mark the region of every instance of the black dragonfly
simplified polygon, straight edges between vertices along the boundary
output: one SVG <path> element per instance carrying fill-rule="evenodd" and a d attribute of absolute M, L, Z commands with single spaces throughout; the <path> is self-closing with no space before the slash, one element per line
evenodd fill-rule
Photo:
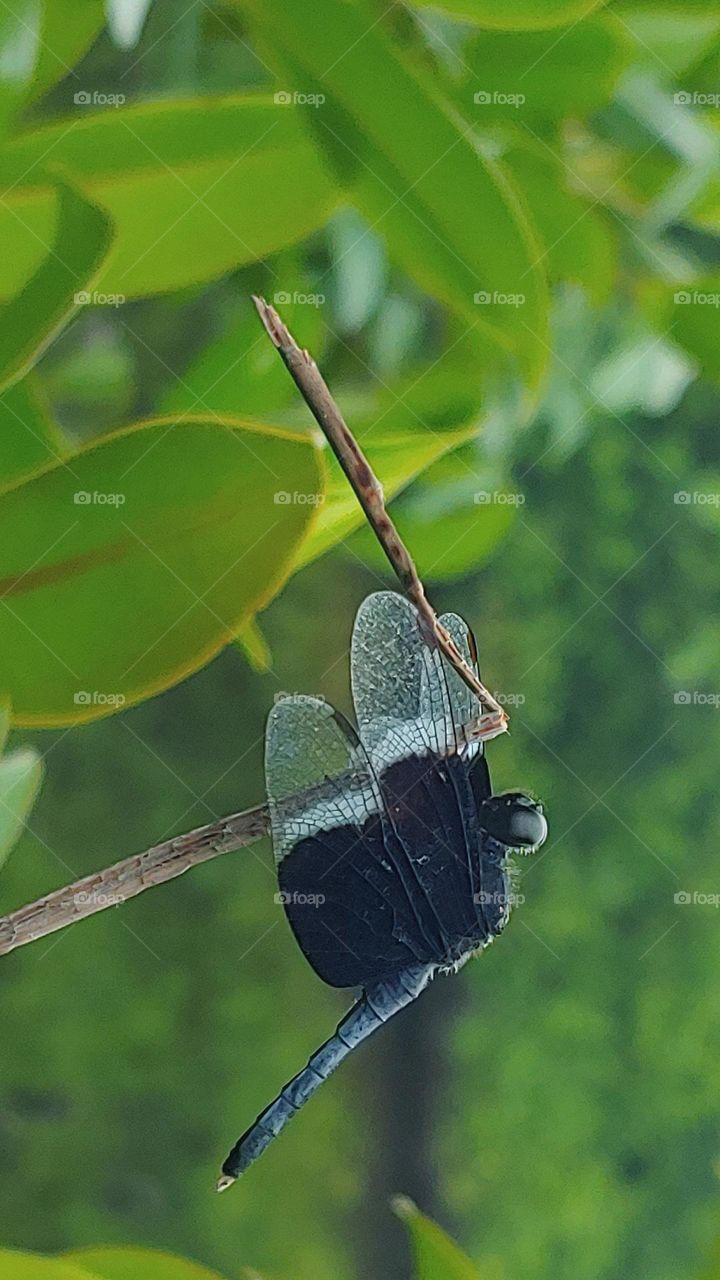
<path fill-rule="evenodd" d="M 510 852 L 534 852 L 548 834 L 542 806 L 521 791 L 493 795 L 483 741 L 502 729 L 497 717 L 483 716 L 480 703 L 443 656 L 426 640 L 414 605 L 391 591 L 369 596 L 359 609 L 353 632 L 351 656 L 352 691 L 358 732 L 324 700 L 308 696 L 283 696 L 270 711 L 266 735 L 266 779 L 281 900 L 301 950 L 320 978 L 334 987 L 360 987 L 363 992 L 335 1032 L 238 1140 L 224 1163 L 218 1190 L 223 1190 L 251 1165 L 336 1067 L 363 1040 L 421 993 L 437 972 L 455 972 L 472 955 L 487 946 L 505 928 L 511 908 Z M 467 663 L 477 671 L 474 638 L 457 614 L 440 618 Z"/>

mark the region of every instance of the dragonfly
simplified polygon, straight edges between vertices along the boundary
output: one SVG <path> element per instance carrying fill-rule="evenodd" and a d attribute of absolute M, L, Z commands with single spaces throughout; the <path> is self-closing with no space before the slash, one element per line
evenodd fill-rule
<path fill-rule="evenodd" d="M 358 609 L 351 642 L 351 683 L 357 730 L 322 697 L 282 694 L 269 713 L 266 735 L 265 771 L 280 900 L 301 951 L 320 978 L 335 988 L 360 988 L 361 995 L 334 1032 L 238 1140 L 223 1165 L 218 1190 L 225 1190 L 259 1157 L 334 1070 L 365 1039 L 418 997 L 438 973 L 454 973 L 472 956 L 487 947 L 506 927 L 512 905 L 511 854 L 537 851 L 548 835 L 543 805 L 521 790 L 493 795 L 484 744 L 505 726 L 484 712 L 479 701 L 425 633 L 415 607 L 404 597 L 386 590 L 370 595 Z M 465 622 L 452 612 L 439 618 L 465 661 L 478 674 L 475 640 Z"/>

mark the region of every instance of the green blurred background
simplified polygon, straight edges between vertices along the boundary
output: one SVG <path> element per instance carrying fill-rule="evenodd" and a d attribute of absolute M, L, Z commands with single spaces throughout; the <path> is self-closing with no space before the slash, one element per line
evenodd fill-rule
<path fill-rule="evenodd" d="M 552 832 L 543 852 L 521 867 L 521 904 L 501 941 L 453 981 L 443 980 L 346 1065 L 233 1193 L 218 1199 L 211 1188 L 228 1145 L 334 1027 L 349 1000 L 319 983 L 298 952 L 274 895 L 273 857 L 267 842 L 213 861 L 171 884 L 2 959 L 0 1242 L 47 1253 L 100 1242 L 160 1246 L 236 1276 L 246 1263 L 273 1280 L 402 1279 L 408 1268 L 403 1230 L 386 1206 L 403 1191 L 456 1235 L 488 1280 L 669 1280 L 698 1274 L 717 1234 L 720 1067 L 717 760 L 720 741 L 718 626 L 720 187 L 720 18 L 712 5 L 643 0 L 604 5 L 454 2 L 427 8 L 318 4 L 181 4 L 15 6 L 5 34 L 20 74 L 7 78 L 4 198 L 56 161 L 63 176 L 92 185 L 94 156 L 22 141 L 46 123 L 107 112 L 109 181 L 121 186 L 123 113 L 154 99 L 191 101 L 201 135 L 208 95 L 296 93 L 326 93 L 324 105 L 284 104 L 323 170 L 266 245 L 262 231 L 278 174 L 265 178 L 263 146 L 225 209 L 201 203 L 187 243 L 163 208 L 164 158 L 136 214 L 158 222 L 145 254 L 156 275 L 119 305 L 78 306 L 32 370 L 33 392 L 72 447 L 149 414 L 243 414 L 302 433 L 310 420 L 259 327 L 248 295 L 264 291 L 314 354 L 396 500 L 391 509 L 416 556 L 435 606 L 462 612 L 476 631 L 485 681 L 511 698 L 512 733 L 488 749 L 495 787 L 528 786 L 545 800 Z M 190 678 L 105 720 L 53 730 L 18 728 L 12 742 L 33 744 L 45 755 L 45 784 L 0 885 L 3 912 L 129 853 L 261 800 L 263 722 L 277 690 L 319 692 L 349 713 L 348 647 L 353 614 L 367 592 L 394 585 L 366 531 L 336 526 L 325 553 L 297 570 L 257 620 L 270 656 L 232 644 Z M 516 226 L 535 226 L 523 304 L 475 302 L 451 271 L 471 241 L 496 293 Z M 457 133 L 457 151 L 443 161 L 447 185 L 412 210 L 404 159 L 425 179 L 424 140 L 432 122 L 386 70 L 388 53 Z M 464 191 L 467 139 L 512 183 L 508 228 Z M 123 96 L 124 102 L 77 104 L 81 93 Z M 247 149 L 241 131 L 228 142 L 227 164 Z M 354 45 L 341 32 L 348 12 L 362 34 Z M 40 168 L 19 179 L 22 145 Z M 40 22 L 31 59 L 18 37 Z M 338 26 L 338 67 L 322 42 Z"/>

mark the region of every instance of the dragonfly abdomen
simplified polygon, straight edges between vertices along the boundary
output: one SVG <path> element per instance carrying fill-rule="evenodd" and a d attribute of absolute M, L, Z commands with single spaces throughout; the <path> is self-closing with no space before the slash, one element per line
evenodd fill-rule
<path fill-rule="evenodd" d="M 390 980 L 380 983 L 366 991 L 340 1022 L 333 1036 L 311 1056 L 306 1066 L 285 1085 L 275 1100 L 259 1115 L 254 1123 L 236 1143 L 223 1165 L 217 1190 L 224 1190 L 256 1160 L 296 1113 L 351 1051 L 391 1017 L 418 997 L 433 976 L 434 965 L 419 965 L 407 968 Z"/>

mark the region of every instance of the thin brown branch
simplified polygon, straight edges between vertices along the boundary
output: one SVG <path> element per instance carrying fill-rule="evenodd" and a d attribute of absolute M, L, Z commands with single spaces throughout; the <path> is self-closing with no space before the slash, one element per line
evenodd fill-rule
<path fill-rule="evenodd" d="M 172 838 L 97 873 L 93 873 L 30 904 L 0 919 L 0 956 L 107 908 L 124 902 L 147 889 L 181 875 L 191 867 L 225 853 L 237 850 L 261 838 L 269 831 L 269 816 L 265 806 L 258 806 L 199 828 L 189 833 Z"/>
<path fill-rule="evenodd" d="M 248 845 L 269 832 L 269 816 L 266 806 L 258 806 L 173 838 L 60 889 L 0 919 L 0 956 L 114 905 L 119 905 L 149 888 L 175 878 L 197 864 Z M 469 688 L 491 712 L 477 719 L 474 735 L 486 739 L 506 730 L 508 716 L 466 663 L 430 605 L 412 559 L 385 508 L 382 488 L 347 425 L 312 357 L 298 346 L 274 309 L 260 298 L 254 299 L 263 324 L 331 446 L 405 593 L 415 606 L 429 642 L 437 645 Z"/>
<path fill-rule="evenodd" d="M 506 729 L 508 718 L 506 712 L 467 664 L 449 634 L 441 625 L 427 597 L 413 560 L 386 509 L 382 487 L 344 419 L 314 360 L 307 351 L 301 349 L 273 307 L 260 297 L 253 298 L 263 324 L 297 386 L 328 441 L 405 593 L 417 610 L 428 640 L 440 649 L 460 677 L 480 701 L 494 713 L 478 720 L 477 737 L 491 738 Z"/>

